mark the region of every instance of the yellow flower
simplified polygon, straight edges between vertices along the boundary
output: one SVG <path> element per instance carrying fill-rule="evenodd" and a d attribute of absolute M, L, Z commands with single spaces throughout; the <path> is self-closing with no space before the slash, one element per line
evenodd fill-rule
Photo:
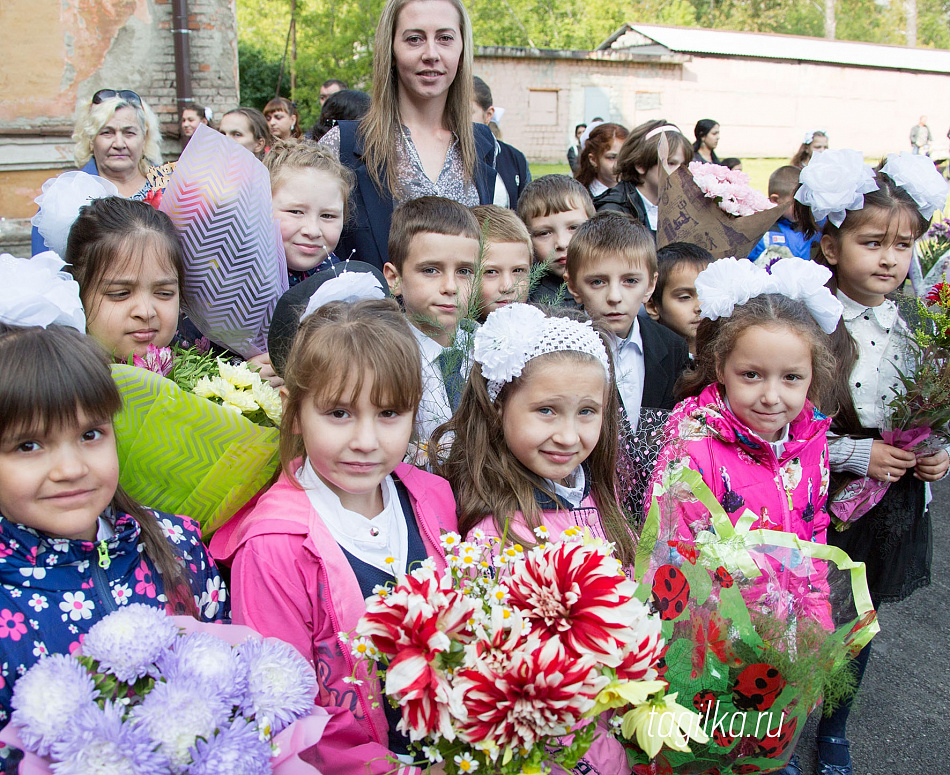
<path fill-rule="evenodd" d="M 640 705 L 623 715 L 622 734 L 629 739 L 636 737 L 636 742 L 649 758 L 655 758 L 664 745 L 676 751 L 689 752 L 688 738 L 702 744 L 710 739 L 701 727 L 702 719 L 700 715 L 676 703 L 677 692 L 658 699 Z"/>
<path fill-rule="evenodd" d="M 194 390 L 195 394 L 208 399 L 217 398 L 224 399 L 234 389 L 232 385 L 220 377 L 207 378 L 203 376 L 196 384 Z"/>
<path fill-rule="evenodd" d="M 251 413 L 257 411 L 259 407 L 250 392 L 239 390 L 230 385 L 230 389 L 223 397 L 224 405 L 236 408 L 243 413 Z"/>
<path fill-rule="evenodd" d="M 221 377 L 227 382 L 236 387 L 250 387 L 255 383 L 254 376 L 259 381 L 260 377 L 251 372 L 246 363 L 242 363 L 234 366 L 218 358 L 218 366 Z"/>
<path fill-rule="evenodd" d="M 276 425 L 280 425 L 282 409 L 279 393 L 266 383 L 262 383 L 252 386 L 251 394 L 269 419 Z"/>
<path fill-rule="evenodd" d="M 594 707 L 587 714 L 588 718 L 598 715 L 604 711 L 629 705 L 638 706 L 648 701 L 650 696 L 666 688 L 666 682 L 661 680 L 619 681 L 614 680 L 597 695 Z"/>

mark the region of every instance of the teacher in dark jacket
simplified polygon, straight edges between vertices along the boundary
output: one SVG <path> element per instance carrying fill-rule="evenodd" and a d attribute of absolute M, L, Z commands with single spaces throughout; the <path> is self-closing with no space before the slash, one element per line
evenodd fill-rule
<path fill-rule="evenodd" d="M 341 122 L 320 141 L 338 153 L 341 162 L 357 172 L 357 185 L 354 195 L 355 220 L 345 228 L 336 252 L 343 260 L 350 256 L 380 268 L 388 260 L 387 244 L 393 209 L 398 203 L 423 196 L 434 195 L 449 198 L 468 206 L 493 203 L 496 176 L 494 138 L 487 127 L 471 123 L 473 45 L 470 20 L 461 0 L 388 0 L 381 15 L 375 38 L 372 103 L 369 112 L 360 122 Z"/>

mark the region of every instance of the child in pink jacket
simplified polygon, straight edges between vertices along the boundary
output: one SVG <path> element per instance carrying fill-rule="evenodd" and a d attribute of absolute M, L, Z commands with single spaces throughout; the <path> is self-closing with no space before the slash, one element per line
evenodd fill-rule
<path fill-rule="evenodd" d="M 364 662 L 355 660 L 339 633 L 352 633 L 365 610 L 365 597 L 430 556 L 443 569 L 446 562 L 438 540 L 442 531 L 456 530 L 455 501 L 446 480 L 403 464 L 422 390 L 418 348 L 406 320 L 393 300 L 365 300 L 350 304 L 338 300 L 322 306 L 302 321 L 285 369 L 286 390 L 281 443 L 282 474 L 249 512 L 231 522 L 215 535 L 213 553 L 232 565 L 233 620 L 290 643 L 314 663 L 319 687 L 317 702 L 335 715 L 314 752 L 316 766 L 326 775 L 366 772 L 375 774 L 418 771 L 394 762 L 394 755 L 409 763 L 408 739 L 396 729 L 401 714 L 384 700 L 379 682 L 368 675 Z"/>
<path fill-rule="evenodd" d="M 835 329 L 841 307 L 823 285 L 829 273 L 824 268 L 792 259 L 781 260 L 771 275 L 747 262 L 723 258 L 699 274 L 696 281 L 704 318 L 699 326 L 696 370 L 686 375 L 679 386 L 679 394 L 687 396 L 674 410 L 666 425 L 666 446 L 661 450 L 653 479 L 654 484 L 681 465 L 697 471 L 735 524 L 748 509 L 756 518 L 751 527 L 792 533 L 804 542 L 826 543 L 830 519 L 825 509 L 829 482 L 827 432 L 830 422 L 808 399 L 821 394 L 834 375 L 827 331 Z M 755 592 L 777 610 L 792 604 L 830 627 L 825 578 L 818 571 L 798 575 L 776 559 L 774 564 L 781 589 L 775 589 L 766 573 L 756 581 Z M 676 512 L 666 518 L 660 537 L 693 542 L 699 532 L 713 530 L 708 511 L 697 500 L 676 500 Z"/>

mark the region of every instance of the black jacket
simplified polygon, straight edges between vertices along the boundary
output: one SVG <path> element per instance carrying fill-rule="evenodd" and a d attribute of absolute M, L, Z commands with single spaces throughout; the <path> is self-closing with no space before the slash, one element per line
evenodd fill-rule
<path fill-rule="evenodd" d="M 527 160 L 523 153 L 516 148 L 506 143 L 498 141 L 499 151 L 496 161 L 496 168 L 503 181 L 509 197 L 509 207 L 514 210 L 524 189 L 531 180 L 531 176 Z"/>
<path fill-rule="evenodd" d="M 639 193 L 634 184 L 622 180 L 618 185 L 606 191 L 594 198 L 593 202 L 597 211 L 613 211 L 625 213 L 631 216 L 646 227 L 656 239 L 656 232 L 650 228 L 646 211 Z"/>
<path fill-rule="evenodd" d="M 645 374 L 641 407 L 648 408 L 672 410 L 676 403 L 673 393 L 674 385 L 681 374 L 689 367 L 689 351 L 685 340 L 669 329 L 642 313 L 638 317 L 643 346 Z"/>

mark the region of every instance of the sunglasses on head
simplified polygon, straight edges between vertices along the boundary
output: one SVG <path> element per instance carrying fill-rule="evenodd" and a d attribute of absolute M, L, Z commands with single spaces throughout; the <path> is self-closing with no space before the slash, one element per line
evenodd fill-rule
<path fill-rule="evenodd" d="M 105 100 L 117 97 L 133 105 L 141 106 L 142 102 L 140 97 L 135 91 L 128 90 L 101 89 L 94 94 L 92 98 L 92 104 L 99 104 Z"/>

